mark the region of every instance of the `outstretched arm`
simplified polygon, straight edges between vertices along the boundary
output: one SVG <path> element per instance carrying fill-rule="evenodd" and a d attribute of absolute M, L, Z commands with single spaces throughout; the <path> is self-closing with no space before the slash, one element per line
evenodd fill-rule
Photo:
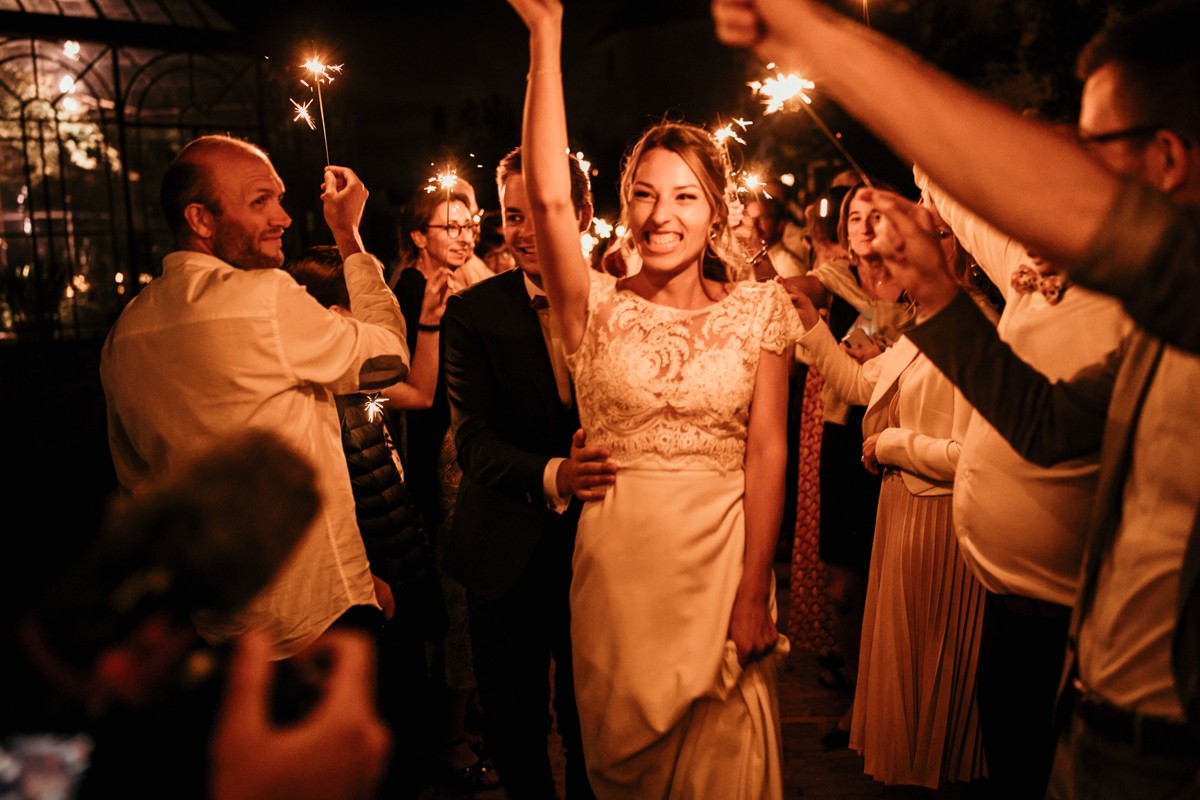
<path fill-rule="evenodd" d="M 1051 259 L 1066 264 L 1081 258 L 1116 198 L 1119 181 L 1085 153 L 1043 124 L 1022 117 L 932 68 L 906 49 L 811 0 L 714 0 L 712 7 L 718 35 L 726 44 L 752 48 L 762 57 L 802 71 L 849 112 L 865 123 L 901 156 L 922 166 L 934 181 L 984 219 Z"/>
<path fill-rule="evenodd" d="M 530 30 L 530 65 L 523 121 L 522 146 L 525 182 L 535 226 L 535 236 L 542 276 L 553 314 L 557 317 L 568 353 L 574 352 L 582 341 L 590 279 L 589 272 L 580 247 L 579 226 L 571 196 L 566 119 L 561 70 L 562 6 L 558 0 L 509 0 Z"/>

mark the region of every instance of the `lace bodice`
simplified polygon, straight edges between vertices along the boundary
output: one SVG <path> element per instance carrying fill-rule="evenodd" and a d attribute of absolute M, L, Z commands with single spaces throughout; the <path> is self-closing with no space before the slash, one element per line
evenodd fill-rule
<path fill-rule="evenodd" d="M 761 350 L 789 352 L 800 332 L 798 320 L 782 287 L 775 283 L 739 282 L 728 296 L 705 309 L 681 310 L 653 303 L 626 289 L 611 275 L 595 274 L 590 291 L 587 323 L 579 350 L 567 358 L 574 376 L 581 422 L 588 435 L 588 444 L 608 447 L 620 465 L 737 470 L 743 466 L 749 410 Z"/>

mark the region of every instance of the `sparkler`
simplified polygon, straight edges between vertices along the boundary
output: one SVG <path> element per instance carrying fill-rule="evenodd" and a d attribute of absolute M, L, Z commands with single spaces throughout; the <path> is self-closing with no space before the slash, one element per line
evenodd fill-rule
<path fill-rule="evenodd" d="M 719 128 L 710 135 L 717 146 L 725 173 L 729 178 L 726 183 L 726 195 L 729 202 L 737 202 L 739 187 L 734 178 L 735 172 L 731 155 L 729 141 L 734 141 L 744 145 L 746 142 L 734 128 L 735 124 L 743 131 L 752 123 L 748 120 L 735 118 L 731 123 Z"/>
<path fill-rule="evenodd" d="M 300 66 L 311 74 L 312 84 L 302 79 L 301 84 L 316 93 L 327 166 L 331 163 L 323 104 L 323 100 L 321 88 L 322 83 L 332 83 L 335 75 L 341 73 L 343 65 L 326 65 L 316 56 L 311 56 Z M 315 131 L 315 123 L 308 110 L 311 100 L 307 103 L 301 104 L 291 99 L 295 112 L 294 121 L 302 121 Z"/>
<path fill-rule="evenodd" d="M 771 196 L 765 188 L 767 184 L 758 173 L 751 173 L 743 171 L 740 176 L 738 184 L 738 191 L 744 191 L 753 194 L 760 194 L 771 200 Z"/>
<path fill-rule="evenodd" d="M 761 81 L 754 81 L 747 84 L 756 94 L 764 99 L 764 114 L 768 115 L 779 111 L 798 107 L 805 111 L 828 139 L 846 160 L 864 184 L 869 187 L 874 187 L 866 174 L 842 144 L 838 136 L 833 133 L 811 106 L 812 99 L 807 92 L 816 88 L 812 81 L 792 73 L 787 74 L 777 73 Z M 774 69 L 774 63 L 766 65 L 768 69 Z"/>
<path fill-rule="evenodd" d="M 451 220 L 450 209 L 451 194 L 458 181 L 457 174 L 457 170 L 453 167 L 448 167 L 446 170 L 437 172 L 434 176 L 428 179 L 425 189 L 426 193 L 432 193 L 440 190 L 446 192 L 446 224 L 449 225 Z"/>
<path fill-rule="evenodd" d="M 383 404 L 390 400 L 377 394 L 367 395 L 367 399 L 364 405 L 364 411 L 366 412 L 369 422 L 373 422 L 382 417 L 384 412 Z"/>
<path fill-rule="evenodd" d="M 310 130 L 315 130 L 315 122 L 308 109 L 312 102 L 311 100 L 302 104 L 290 99 L 295 111 L 295 115 L 292 121 L 303 121 L 309 126 Z"/>

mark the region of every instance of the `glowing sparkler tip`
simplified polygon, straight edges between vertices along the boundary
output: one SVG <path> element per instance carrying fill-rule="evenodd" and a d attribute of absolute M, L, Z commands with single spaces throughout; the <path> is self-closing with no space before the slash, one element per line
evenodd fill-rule
<path fill-rule="evenodd" d="M 811 104 L 812 100 L 806 92 L 815 88 L 815 84 L 811 81 L 793 73 L 786 74 L 778 73 L 774 76 L 768 77 L 762 81 L 752 81 L 747 84 L 755 94 L 763 98 L 765 107 L 764 114 L 772 114 L 785 108 L 789 102 L 797 99 L 806 104 Z"/>
<path fill-rule="evenodd" d="M 289 99 L 292 104 L 295 114 L 292 121 L 302 121 L 306 123 L 311 130 L 315 130 L 315 121 L 308 110 L 312 101 L 310 100 L 302 104 L 293 99 Z"/>
<path fill-rule="evenodd" d="M 390 402 L 388 398 L 376 394 L 367 396 L 367 400 L 364 404 L 364 410 L 368 416 L 368 421 L 373 422 L 382 417 L 384 411 L 382 403 Z"/>
<path fill-rule="evenodd" d="M 308 109 L 312 101 L 308 101 L 302 104 L 290 98 L 295 114 L 292 121 L 302 121 L 306 123 L 311 130 L 315 130 L 315 122 Z"/>
<path fill-rule="evenodd" d="M 716 143 L 720 145 L 726 143 L 729 138 L 743 145 L 747 142 L 739 136 L 733 129 L 733 125 L 727 125 L 713 132 L 712 136 Z"/>
<path fill-rule="evenodd" d="M 323 64 L 319 57 L 314 56 L 307 59 L 301 66 L 310 72 L 316 80 L 331 84 L 335 78 L 330 73 L 337 74 L 342 72 L 343 64 L 331 65 Z"/>

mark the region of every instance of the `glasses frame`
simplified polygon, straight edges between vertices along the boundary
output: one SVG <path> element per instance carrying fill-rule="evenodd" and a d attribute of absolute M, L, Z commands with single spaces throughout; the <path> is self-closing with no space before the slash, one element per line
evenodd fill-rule
<path fill-rule="evenodd" d="M 445 229 L 447 235 L 451 240 L 456 240 L 466 231 L 470 231 L 472 239 L 478 236 L 480 227 L 478 223 L 452 223 L 445 224 L 430 224 L 426 225 L 427 229 L 432 228 Z"/>

